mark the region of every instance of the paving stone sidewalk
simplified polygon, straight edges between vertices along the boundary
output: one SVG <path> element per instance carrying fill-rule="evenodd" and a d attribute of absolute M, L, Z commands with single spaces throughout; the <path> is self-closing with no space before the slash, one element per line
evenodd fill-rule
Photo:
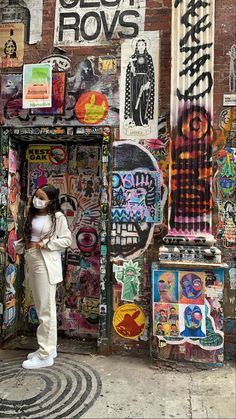
<path fill-rule="evenodd" d="M 65 353 L 60 353 L 53 367 L 36 370 L 23 370 L 20 365 L 25 358 L 26 351 L 0 350 L 0 418 L 43 418 L 48 419 L 85 418 L 89 419 L 106 418 L 134 418 L 164 418 L 169 419 L 173 418 L 186 419 L 219 418 L 230 419 L 236 417 L 235 368 L 234 364 L 227 364 L 223 367 L 218 369 L 182 372 L 173 370 L 152 369 L 148 360 L 117 356 L 82 355 Z"/>

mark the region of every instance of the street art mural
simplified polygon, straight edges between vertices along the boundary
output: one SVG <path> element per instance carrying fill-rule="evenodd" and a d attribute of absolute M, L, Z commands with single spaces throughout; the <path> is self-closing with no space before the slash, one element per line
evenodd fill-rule
<path fill-rule="evenodd" d="M 222 245 L 224 247 L 228 248 L 236 246 L 236 220 L 235 215 L 236 207 L 235 209 L 236 186 L 236 149 L 231 147 L 225 147 L 219 150 L 216 156 L 216 171 L 213 180 L 213 187 L 214 197 L 218 211 L 218 223 L 216 231 L 216 237 Z"/>
<path fill-rule="evenodd" d="M 19 170 L 21 153 L 18 147 L 12 148 L 3 136 L 1 146 L 1 161 L 2 159 L 0 189 L 1 193 L 0 206 L 0 279 L 2 290 L 0 297 L 0 301 L 1 311 L 3 315 L 1 318 L 2 337 L 7 337 L 11 335 L 16 328 L 18 304 L 16 293 L 17 294 L 18 283 L 17 276 L 19 268 L 19 258 L 16 254 L 14 247 L 14 242 L 16 239 L 16 228 L 15 223 L 19 209 L 21 185 L 21 180 Z"/>
<path fill-rule="evenodd" d="M 159 32 L 148 32 L 140 33 L 138 37 L 134 39 L 123 41 L 121 48 L 121 70 L 120 93 L 120 138 L 125 139 L 146 139 L 157 138 L 158 95 L 159 85 Z"/>
<path fill-rule="evenodd" d="M 53 70 L 52 75 L 52 105 L 45 107 L 41 106 L 37 107 L 31 99 L 32 104 L 30 109 L 23 109 L 22 100 L 23 91 L 22 84 L 22 76 L 19 74 L 7 74 L 1 76 L 1 104 L 0 119 L 3 125 L 8 126 L 21 126 L 27 124 L 27 126 L 46 126 L 61 125 L 72 126 L 85 125 L 89 126 L 94 125 L 103 125 L 118 126 L 119 108 L 118 75 L 114 73 L 99 72 L 99 57 L 90 57 L 78 62 L 72 71 L 70 60 L 65 56 L 56 54 L 46 57 L 41 61 L 39 65 L 51 65 Z"/>
<path fill-rule="evenodd" d="M 172 61 L 171 84 L 171 130 L 170 153 L 168 234 L 164 238 L 165 245 L 160 248 L 160 265 L 153 264 L 152 281 L 153 307 L 152 314 L 153 328 L 152 351 L 154 359 L 164 359 L 213 363 L 223 363 L 223 289 L 224 273 L 223 266 L 214 268 L 214 263 L 221 264 L 221 251 L 212 245 L 215 241 L 212 232 L 212 151 L 213 131 L 212 126 L 213 104 L 213 53 L 214 31 L 214 3 L 206 2 L 191 2 L 183 0 L 174 0 L 172 10 Z M 191 271 L 191 261 L 209 263 L 208 270 L 195 269 Z M 231 183 L 222 181 L 222 187 L 227 190 Z M 172 266 L 178 262 L 178 268 Z M 164 280 L 159 281 L 164 273 Z"/>
<path fill-rule="evenodd" d="M 144 30 L 146 0 L 139 0 L 138 2 L 133 0 L 113 0 L 115 1 L 100 0 L 91 2 L 75 0 L 57 0 L 55 10 L 55 28 L 54 45 L 69 45 L 73 46 L 90 45 L 105 45 L 111 41 L 117 41 L 128 38 L 129 39 L 137 36 L 140 30 Z"/>
<path fill-rule="evenodd" d="M 30 145 L 27 150 L 26 156 L 29 163 L 28 190 L 28 196 L 32 196 L 32 191 L 43 183 L 51 183 L 60 190 L 60 201 L 63 209 L 68 219 L 68 223 L 73 235 L 73 243 L 66 251 L 66 262 L 65 285 L 58 294 L 59 301 L 58 314 L 60 325 L 59 329 L 66 330 L 74 330 L 78 333 L 86 333 L 95 334 L 99 332 L 100 275 L 100 259 L 101 255 L 99 235 L 101 212 L 100 205 L 101 147 L 97 146 L 77 145 L 65 146 L 53 144 L 43 144 L 41 145 Z"/>
<path fill-rule="evenodd" d="M 153 322 L 153 350 L 155 353 L 155 347 L 156 337 L 158 337 L 160 350 L 167 354 L 163 356 L 173 359 L 177 357 L 181 358 L 181 353 L 186 355 L 186 360 L 194 360 L 195 356 L 194 348 L 196 345 L 203 350 L 211 351 L 211 354 L 205 354 L 205 361 L 211 357 L 215 362 L 222 361 L 223 343 L 223 291 L 224 273 L 222 268 L 209 269 L 208 271 L 203 271 L 197 270 L 191 271 L 160 267 L 156 264 L 152 264 L 153 308 L 152 312 Z M 162 277 L 164 277 L 164 284 L 175 284 L 175 293 L 172 294 L 172 301 L 165 302 L 161 302 L 161 296 L 160 289 L 163 289 Z M 187 295 L 187 299 L 183 299 L 183 294 Z"/>
<path fill-rule="evenodd" d="M 213 42 L 214 4 L 209 2 L 190 2 L 182 0 L 173 1 L 172 28 L 176 28 L 172 32 L 172 61 L 171 125 L 173 133 L 170 145 L 170 184 L 169 207 L 169 228 L 168 235 L 177 236 L 194 237 L 200 235 L 211 238 L 211 212 L 212 208 L 211 187 L 212 168 L 211 163 L 212 121 L 212 97 L 213 75 Z"/>
<path fill-rule="evenodd" d="M 35 44 L 41 40 L 42 32 L 42 24 L 43 4 L 43 0 L 39 0 L 36 2 L 33 0 L 24 0 L 24 2 L 21 2 L 18 0 L 13 1 L 9 0 L 0 0 L 0 22 L 4 24 L 4 25 L 9 23 L 20 22 L 24 23 L 24 42 L 31 44 Z"/>
<path fill-rule="evenodd" d="M 147 172 L 145 173 L 137 171 L 138 172 L 113 172 L 112 179 L 112 222 L 136 222 L 140 221 L 160 223 L 161 219 L 161 196 L 160 173 Z"/>
<path fill-rule="evenodd" d="M 217 169 L 214 175 L 213 184 L 214 196 L 216 200 L 219 199 L 232 198 L 236 196 L 236 148 L 226 147 L 218 151 L 216 158 Z"/>
<path fill-rule="evenodd" d="M 226 147 L 234 147 L 234 146 L 236 139 L 236 108 L 234 107 L 224 107 L 221 111 L 219 117 L 219 130 L 217 131 L 216 138 L 213 144 L 213 147 L 214 159 L 220 149 Z"/>
<path fill-rule="evenodd" d="M 3 131 L 3 139 L 7 141 L 4 150 L 4 164 L 6 168 L 6 189 L 2 183 L 1 190 L 6 192 L 5 201 L 1 193 L 1 220 L 0 239 L 1 259 L 6 267 L 6 274 L 1 281 L 4 292 L 0 302 L 3 308 L 3 323 L 4 337 L 9 335 L 16 325 L 17 313 L 17 302 L 21 301 L 23 317 L 22 321 L 26 331 L 38 322 L 32 297 L 28 284 L 26 271 L 23 286 L 18 281 L 23 279 L 18 277 L 19 258 L 16 254 L 13 244 L 17 237 L 19 226 L 22 222 L 22 212 L 34 190 L 46 183 L 50 183 L 59 188 L 62 208 L 66 215 L 73 235 L 73 243 L 62 256 L 62 260 L 64 275 L 64 281 L 58 288 L 56 298 L 59 329 L 68 334 L 78 335 L 83 334 L 95 337 L 99 336 L 106 336 L 107 311 L 102 312 L 99 321 L 100 305 L 106 305 L 107 262 L 108 249 L 107 242 L 107 222 L 108 206 L 107 183 L 109 168 L 109 151 L 110 131 L 108 127 L 102 129 L 80 128 L 80 133 L 89 141 L 59 144 L 58 130 L 46 130 L 42 127 L 30 129 L 30 144 L 20 142 L 9 135 L 13 132 L 7 129 Z M 33 140 L 37 138 L 47 138 L 52 132 L 54 136 L 54 141 L 42 143 Z M 23 193 L 19 202 L 20 188 L 21 184 L 25 185 Z M 21 129 L 16 129 L 16 133 L 22 138 Z M 26 127 L 22 132 L 29 133 Z M 21 166 L 21 178 L 19 174 L 19 168 Z M 3 223 L 8 213 L 7 222 Z M 19 297 L 19 286 L 22 293 Z M 99 136 L 94 136 L 95 130 Z M 106 177 L 106 184 L 102 183 Z M 9 144 L 15 145 L 9 148 Z"/>
<path fill-rule="evenodd" d="M 141 255 L 147 248 L 152 238 L 155 223 L 161 223 L 163 206 L 166 198 L 162 175 L 154 158 L 145 148 L 131 141 L 123 141 L 121 142 L 114 142 L 114 155 L 113 174 L 112 197 L 112 220 L 111 243 L 112 247 L 111 251 L 113 260 L 120 260 L 133 259 Z"/>

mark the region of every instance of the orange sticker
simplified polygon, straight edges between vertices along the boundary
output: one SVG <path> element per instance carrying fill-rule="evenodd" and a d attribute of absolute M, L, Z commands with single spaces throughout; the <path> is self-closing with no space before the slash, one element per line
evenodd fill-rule
<path fill-rule="evenodd" d="M 74 110 L 75 114 L 79 121 L 85 124 L 96 124 L 102 122 L 106 118 L 108 111 L 108 103 L 106 97 L 102 94 L 98 92 L 94 91 L 90 91 L 81 95 L 76 103 Z"/>
<path fill-rule="evenodd" d="M 113 318 L 113 326 L 116 332 L 121 336 L 125 338 L 132 339 L 136 338 L 142 334 L 145 328 L 146 321 L 145 316 L 141 308 L 134 304 L 130 303 L 131 304 L 125 304 L 119 307 L 115 312 Z"/>

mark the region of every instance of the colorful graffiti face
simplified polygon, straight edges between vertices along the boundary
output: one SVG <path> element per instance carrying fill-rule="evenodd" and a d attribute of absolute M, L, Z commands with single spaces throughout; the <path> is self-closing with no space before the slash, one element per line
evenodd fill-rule
<path fill-rule="evenodd" d="M 184 275 L 181 280 L 182 292 L 183 296 L 190 299 L 195 299 L 199 297 L 201 295 L 203 286 L 202 281 L 200 277 L 192 273 L 191 273 Z"/>
<path fill-rule="evenodd" d="M 220 191 L 223 197 L 228 197 L 232 196 L 235 190 L 236 182 L 236 149 L 227 147 L 219 151 L 217 158 L 218 167 L 219 175 L 219 185 Z"/>
<path fill-rule="evenodd" d="M 184 308 L 184 310 L 182 314 L 181 312 L 181 317 L 183 314 L 184 325 L 183 323 L 184 330 L 181 331 L 180 335 L 186 337 L 205 337 L 205 330 L 203 331 L 203 327 L 205 329 L 204 322 L 205 320 L 205 310 L 204 306 L 193 305 L 189 305 Z M 203 317 L 204 314 L 204 319 Z"/>
<path fill-rule="evenodd" d="M 142 147 L 130 141 L 115 143 L 114 152 L 113 194 L 112 220 L 113 218 L 111 237 L 112 235 L 112 258 L 132 259 L 141 255 L 147 247 L 152 237 L 154 226 L 154 220 L 160 222 L 161 218 L 160 199 L 161 175 L 158 179 L 157 175 L 159 170 L 156 161 L 148 151 Z"/>
<path fill-rule="evenodd" d="M 140 171 L 130 172 L 123 172 L 119 172 L 113 173 L 112 184 L 112 196 L 113 200 L 112 205 L 112 217 L 113 221 L 122 221 L 126 222 L 130 221 L 134 221 L 160 222 L 160 213 L 161 215 L 160 206 L 160 175 L 157 173 Z"/>
<path fill-rule="evenodd" d="M 197 306 L 193 306 L 193 309 L 191 306 L 187 306 L 184 313 L 185 324 L 188 329 L 197 329 L 201 327 L 202 319 L 202 313 L 199 307 Z"/>

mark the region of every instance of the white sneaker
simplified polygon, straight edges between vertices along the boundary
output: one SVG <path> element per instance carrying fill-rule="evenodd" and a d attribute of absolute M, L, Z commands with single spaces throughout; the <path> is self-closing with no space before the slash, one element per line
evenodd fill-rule
<path fill-rule="evenodd" d="M 38 355 L 38 349 L 37 351 L 29 353 L 27 356 L 27 359 L 31 359 L 35 356 Z M 57 356 L 57 352 L 55 348 L 50 355 L 51 356 L 54 358 L 58 357 Z"/>
<path fill-rule="evenodd" d="M 22 367 L 26 369 L 35 369 L 47 367 L 51 366 L 54 364 L 54 360 L 53 356 L 47 356 L 49 357 L 42 359 L 41 357 L 40 359 L 38 355 L 36 355 L 32 358 L 27 360 L 22 363 Z"/>

